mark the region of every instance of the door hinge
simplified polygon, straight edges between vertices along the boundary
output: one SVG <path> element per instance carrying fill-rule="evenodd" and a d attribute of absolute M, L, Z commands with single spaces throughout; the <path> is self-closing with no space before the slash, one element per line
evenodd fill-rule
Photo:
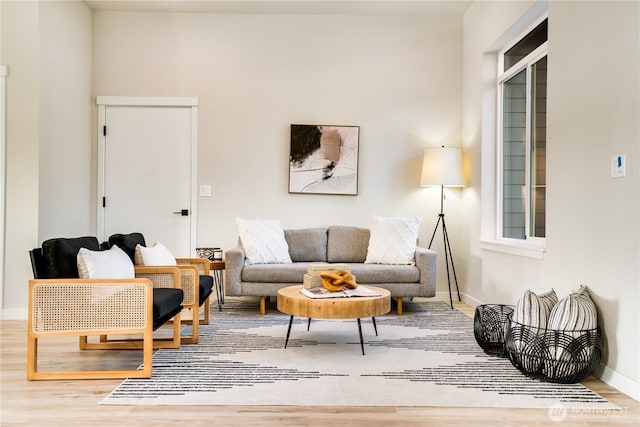
<path fill-rule="evenodd" d="M 107 125 L 103 126 L 103 136 L 106 136 L 107 134 L 107 128 L 106 126 Z"/>
<path fill-rule="evenodd" d="M 106 197 L 103 197 L 102 200 L 102 206 L 103 208 L 106 207 Z"/>

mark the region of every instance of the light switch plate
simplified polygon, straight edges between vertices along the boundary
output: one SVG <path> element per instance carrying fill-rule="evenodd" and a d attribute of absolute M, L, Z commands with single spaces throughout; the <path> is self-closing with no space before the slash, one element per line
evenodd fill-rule
<path fill-rule="evenodd" d="M 203 197 L 210 197 L 212 194 L 212 189 L 211 185 L 200 185 L 199 194 Z"/>
<path fill-rule="evenodd" d="M 618 155 L 611 156 L 611 177 L 613 178 L 624 177 L 626 174 L 626 157 L 623 153 Z"/>

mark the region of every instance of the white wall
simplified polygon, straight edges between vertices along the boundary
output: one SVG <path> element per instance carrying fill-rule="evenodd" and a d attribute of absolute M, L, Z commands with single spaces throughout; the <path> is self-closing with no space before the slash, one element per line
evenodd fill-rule
<path fill-rule="evenodd" d="M 483 97 L 495 84 L 495 70 L 490 67 L 491 52 L 499 47 L 502 35 L 514 31 L 513 24 L 521 29 L 523 22 L 518 22 L 533 3 L 475 2 L 464 16 L 464 83 L 463 129 L 465 152 L 469 154 L 472 185 L 464 191 L 463 204 L 470 217 L 467 229 L 469 248 L 466 267 L 469 279 L 466 285 L 468 301 L 514 304 L 526 288 L 539 292 L 553 288 L 560 298 L 581 284 L 587 285 L 598 307 L 607 345 L 606 366 L 598 374 L 611 384 L 637 399 L 639 379 L 638 361 L 640 357 L 638 327 L 640 302 L 639 290 L 640 182 L 638 171 L 640 128 L 639 74 L 640 4 L 636 2 L 566 2 L 554 1 L 549 3 L 549 56 L 547 182 L 548 186 L 546 254 L 542 260 L 484 250 L 478 242 L 495 214 L 485 183 L 492 179 L 492 168 L 487 168 L 482 155 L 495 140 L 495 130 L 490 126 L 496 111 L 489 97 Z M 614 154 L 627 154 L 627 178 L 610 179 L 610 156 Z"/>
<path fill-rule="evenodd" d="M 9 67 L 6 83 L 7 94 L 6 163 L 6 177 L 2 177 L 2 185 L 6 185 L 5 268 L 2 286 L 3 292 L 3 316 L 16 311 L 26 311 L 27 292 L 26 287 L 31 274 L 28 252 L 37 241 L 38 211 L 38 175 L 39 93 L 38 74 L 39 70 L 38 45 L 38 4 L 34 2 L 1 1 L 0 6 L 2 8 L 0 28 L 1 49 L 0 54 L 0 63 Z"/>
<path fill-rule="evenodd" d="M 46 2 L 2 1 L 1 29 L 2 49 L 0 63 L 9 67 L 7 82 L 6 256 L 2 318 L 26 318 L 27 284 L 32 275 L 28 252 L 50 236 L 92 235 L 93 205 L 91 201 L 92 181 L 92 152 L 90 79 L 91 12 L 83 2 Z"/>
<path fill-rule="evenodd" d="M 418 187 L 423 148 L 430 145 L 460 145 L 462 17 L 322 15 L 237 15 L 95 12 L 94 16 L 93 95 L 166 96 L 197 96 L 199 100 L 199 182 L 213 185 L 213 198 L 199 198 L 198 245 L 230 248 L 238 242 L 235 218 L 280 218 L 285 227 L 294 228 L 335 224 L 369 226 L 372 215 L 419 215 L 423 218 L 420 238 L 424 242 L 435 224 L 439 207 L 439 190 Z M 288 195 L 289 126 L 293 123 L 360 125 L 359 196 Z M 456 230 L 455 216 L 448 227 Z"/>
<path fill-rule="evenodd" d="M 93 167 L 92 154 L 95 150 L 92 122 L 91 77 L 91 31 L 92 23 L 91 10 L 82 2 L 73 1 L 40 2 L 40 74 L 40 130 L 39 151 L 40 155 L 39 198 L 40 210 L 38 232 L 38 243 L 52 237 L 68 237 L 94 234 L 92 228 L 95 187 L 91 181 Z"/>
<path fill-rule="evenodd" d="M 549 40 L 556 40 L 550 49 L 549 86 L 549 99 L 558 100 L 549 103 L 548 140 L 558 142 L 548 145 L 548 180 L 552 187 L 548 196 L 549 224 L 547 275 L 554 287 L 565 292 L 581 283 L 589 287 L 601 314 L 608 351 L 604 361 L 608 368 L 603 374 L 615 381 L 634 381 L 636 399 L 640 399 L 640 335 L 638 331 L 640 320 L 640 96 L 640 2 L 551 2 L 549 8 L 550 21 Z M 627 154 L 627 177 L 614 179 L 610 178 L 610 157 L 617 154 Z M 577 31 L 585 27 L 591 31 Z M 552 215 L 556 210 L 562 215 Z"/>

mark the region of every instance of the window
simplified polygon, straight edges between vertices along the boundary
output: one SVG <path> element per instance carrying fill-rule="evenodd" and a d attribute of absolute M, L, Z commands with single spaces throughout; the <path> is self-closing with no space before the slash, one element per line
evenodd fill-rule
<path fill-rule="evenodd" d="M 547 18 L 530 32 L 502 52 L 499 56 L 498 94 L 499 98 L 498 131 L 498 160 L 499 170 L 498 199 L 500 218 L 498 227 L 501 239 L 531 240 L 545 238 L 546 159 L 547 51 Z"/>

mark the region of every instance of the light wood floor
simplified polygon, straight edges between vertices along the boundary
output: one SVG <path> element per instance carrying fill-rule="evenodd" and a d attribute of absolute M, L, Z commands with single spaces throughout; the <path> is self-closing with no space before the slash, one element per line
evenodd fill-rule
<path fill-rule="evenodd" d="M 30 381 L 25 380 L 26 348 L 26 321 L 1 321 L 1 403 L 0 426 L 69 426 L 73 425 L 92 426 L 112 425 L 125 426 L 162 426 L 177 422 L 197 426 L 368 426 L 434 426 L 457 425 L 474 426 L 479 425 L 548 426 L 636 426 L 640 425 L 640 403 L 632 399 L 594 378 L 587 379 L 584 384 L 620 407 L 622 411 L 611 413 L 568 413 L 561 424 L 552 420 L 547 409 L 525 409 L 465 408 L 462 401 L 459 407 L 347 407 L 340 408 L 302 407 L 172 406 L 116 406 L 98 405 L 99 401 L 117 386 L 122 380 Z M 41 368 L 54 365 L 58 368 L 83 366 L 87 368 L 117 368 L 138 366 L 142 355 L 136 351 L 79 351 L 76 339 L 57 339 L 41 340 L 39 358 Z M 457 308 L 472 316 L 472 308 L 458 303 Z M 290 393 L 297 392 L 293 386 Z"/>

